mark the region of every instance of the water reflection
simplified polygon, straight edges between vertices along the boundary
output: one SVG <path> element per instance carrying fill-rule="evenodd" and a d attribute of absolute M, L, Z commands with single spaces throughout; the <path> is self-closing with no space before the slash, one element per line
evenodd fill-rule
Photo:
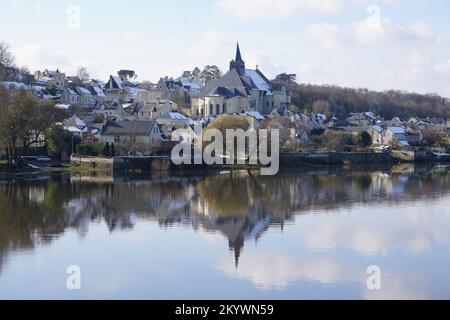
<path fill-rule="evenodd" d="M 423 203 L 436 203 L 448 195 L 450 188 L 450 176 L 446 167 L 430 168 L 396 167 L 387 171 L 361 171 L 340 169 L 327 169 L 299 172 L 285 172 L 276 177 L 253 176 L 246 172 L 176 176 L 155 176 L 149 179 L 55 176 L 48 181 L 26 182 L 0 182 L 0 273 L 11 253 L 32 251 L 39 246 L 49 246 L 69 230 L 76 230 L 81 240 L 88 234 L 91 226 L 100 223 L 106 225 L 110 233 L 132 230 L 142 221 L 155 221 L 162 229 L 179 226 L 225 237 L 235 258 L 215 267 L 219 271 L 240 279 L 248 279 L 262 290 L 284 288 L 290 283 L 303 279 L 325 283 L 337 281 L 351 281 L 364 283 L 364 275 L 353 270 L 361 267 L 346 258 L 344 265 L 328 256 L 306 258 L 310 252 L 325 250 L 332 251 L 343 246 L 355 254 L 367 257 L 384 256 L 400 248 L 410 254 L 418 254 L 442 242 L 449 243 L 448 225 L 436 223 L 450 218 L 437 215 L 447 212 L 429 210 L 428 215 L 423 215 Z M 260 241 L 269 229 L 282 231 L 288 226 L 297 224 L 300 216 L 341 212 L 362 206 L 371 208 L 349 222 L 345 219 L 313 220 L 301 220 L 306 226 L 297 225 L 298 230 L 302 230 L 300 254 L 290 255 L 275 250 L 242 254 L 245 245 Z M 407 215 L 389 216 L 389 223 L 375 214 L 381 206 L 398 206 L 402 203 L 410 203 Z M 414 210 L 415 202 L 422 205 Z M 367 294 L 366 298 L 374 298 L 373 294 Z"/>

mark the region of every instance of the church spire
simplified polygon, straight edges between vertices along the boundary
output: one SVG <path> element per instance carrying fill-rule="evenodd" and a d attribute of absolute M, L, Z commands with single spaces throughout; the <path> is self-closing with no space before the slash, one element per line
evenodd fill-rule
<path fill-rule="evenodd" d="M 240 43 L 237 43 L 236 56 L 235 61 L 238 62 L 243 62 L 241 55 L 239 44 Z"/>
<path fill-rule="evenodd" d="M 245 63 L 242 58 L 242 56 L 240 50 L 239 43 L 237 43 L 236 54 L 235 60 L 232 60 L 230 63 L 230 71 L 234 69 L 235 70 L 241 75 L 244 75 L 245 73 Z"/>

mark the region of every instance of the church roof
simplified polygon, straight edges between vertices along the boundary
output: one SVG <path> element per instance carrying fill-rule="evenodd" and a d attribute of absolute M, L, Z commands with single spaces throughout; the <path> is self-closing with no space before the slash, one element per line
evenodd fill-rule
<path fill-rule="evenodd" d="M 221 78 L 208 81 L 202 90 L 198 94 L 192 95 L 196 97 L 219 96 L 223 96 L 227 98 L 230 98 L 238 96 L 242 97 L 246 97 L 250 96 L 252 90 L 258 90 L 263 92 L 267 95 L 272 95 L 272 83 L 258 70 L 245 69 L 245 62 L 243 62 L 239 44 L 237 44 L 235 60 L 230 62 L 230 71 Z"/>

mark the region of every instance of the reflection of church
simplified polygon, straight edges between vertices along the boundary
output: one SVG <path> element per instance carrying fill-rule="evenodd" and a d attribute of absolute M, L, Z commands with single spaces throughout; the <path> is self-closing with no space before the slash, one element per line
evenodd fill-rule
<path fill-rule="evenodd" d="M 229 243 L 229 248 L 234 252 L 236 269 L 238 266 L 239 260 L 245 241 L 257 241 L 261 236 L 269 227 L 273 221 L 273 217 L 266 215 L 261 206 L 252 207 L 248 208 L 248 212 L 245 216 L 222 217 L 211 212 L 207 203 L 197 198 L 197 202 L 193 202 L 192 204 L 197 210 L 201 209 L 197 212 L 202 215 L 202 226 L 204 230 L 219 232 L 227 238 Z"/>

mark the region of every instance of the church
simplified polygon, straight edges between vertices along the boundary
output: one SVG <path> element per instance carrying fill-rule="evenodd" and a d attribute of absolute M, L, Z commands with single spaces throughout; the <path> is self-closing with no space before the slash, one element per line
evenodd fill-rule
<path fill-rule="evenodd" d="M 230 62 L 230 70 L 220 79 L 209 80 L 204 87 L 196 94 L 191 96 L 192 106 L 191 114 L 193 117 L 210 116 L 216 116 L 222 114 L 232 114 L 256 111 L 264 115 L 270 114 L 275 108 L 288 108 L 290 104 L 290 98 L 283 85 L 273 83 L 265 77 L 263 73 L 257 68 L 255 70 L 247 69 L 244 61 L 241 55 L 239 44 L 237 44 L 236 55 L 235 59 Z"/>

